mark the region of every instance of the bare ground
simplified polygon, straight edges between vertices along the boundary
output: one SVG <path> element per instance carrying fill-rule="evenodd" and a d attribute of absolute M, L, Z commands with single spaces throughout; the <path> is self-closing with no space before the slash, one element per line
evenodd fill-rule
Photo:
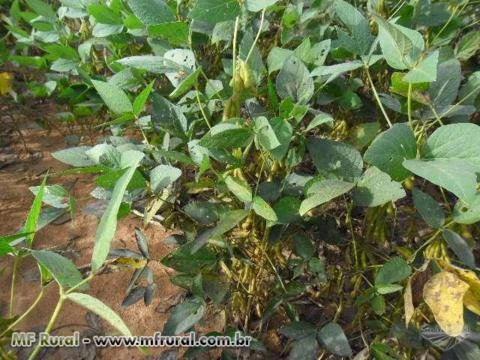
<path fill-rule="evenodd" d="M 56 130 L 41 129 L 34 120 L 43 120 L 52 115 L 52 106 L 48 104 L 37 104 L 28 109 L 9 104 L 2 104 L 0 99 L 0 220 L 0 235 L 15 233 L 23 224 L 33 200 L 33 195 L 28 188 L 39 184 L 47 170 L 52 173 L 69 168 L 52 158 L 51 152 L 68 147 L 63 136 Z M 132 273 L 131 269 L 120 268 L 97 276 L 91 283 L 88 293 L 104 302 L 120 315 L 135 335 L 151 335 L 156 331 L 161 331 L 167 317 L 165 310 L 179 302 L 184 291 L 171 284 L 169 278 L 172 271 L 156 262 L 152 264 L 157 290 L 153 303 L 147 307 L 141 301 L 127 308 L 120 307 L 128 281 Z M 81 211 L 95 200 L 87 196 L 94 186 L 93 175 L 74 175 L 62 177 L 49 177 L 48 184 L 58 183 L 69 189 L 78 201 L 78 209 L 74 219 L 51 224 L 37 233 L 34 242 L 34 248 L 52 249 L 71 259 L 79 267 L 87 265 L 91 257 L 98 217 Z M 73 304 L 66 303 L 54 328 L 53 334 L 70 334 L 74 331 L 80 331 L 83 336 L 90 336 L 94 334 L 111 334 L 115 331 L 91 313 Z M 38 358 L 51 359 L 139 359 L 143 357 L 138 350 L 121 348 L 98 349 L 92 346 L 86 347 L 46 351 Z M 20 262 L 14 305 L 14 314 L 19 315 L 33 302 L 39 291 L 39 273 L 34 262 L 27 258 Z M 58 300 L 58 289 L 54 283 L 47 286 L 46 293 L 38 307 L 19 326 L 19 330 L 32 331 L 43 331 Z M 119 222 L 112 246 L 135 249 L 134 228 L 143 226 L 140 218 L 131 215 Z M 8 314 L 12 261 L 12 257 L 2 257 L 0 261 L 0 314 L 5 318 Z M 160 259 L 170 250 L 162 241 L 167 234 L 160 225 L 152 225 L 144 231 L 149 240 L 152 259 Z M 24 148 L 19 132 L 14 130 L 16 123 L 29 149 Z M 17 354 L 20 359 L 26 357 L 28 349 Z M 150 352 L 157 355 L 161 350 L 157 349 Z"/>

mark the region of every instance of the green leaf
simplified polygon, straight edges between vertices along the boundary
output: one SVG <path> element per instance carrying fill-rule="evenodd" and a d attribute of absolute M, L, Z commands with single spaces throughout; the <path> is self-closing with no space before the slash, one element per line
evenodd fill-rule
<path fill-rule="evenodd" d="M 86 167 L 96 165 L 95 161 L 94 161 L 85 153 L 92 148 L 89 146 L 80 146 L 78 147 L 70 148 L 57 151 L 52 153 L 52 157 L 57 160 L 72 166 L 79 167 Z"/>
<path fill-rule="evenodd" d="M 383 295 L 393 293 L 399 291 L 403 289 L 403 286 L 396 284 L 379 284 L 375 286 L 375 288 L 378 293 Z"/>
<path fill-rule="evenodd" d="M 31 250 L 31 255 L 45 268 L 46 268 L 60 286 L 65 289 L 75 286 L 82 280 L 82 276 L 72 261 L 54 252 L 43 250 Z"/>
<path fill-rule="evenodd" d="M 217 209 L 215 204 L 205 201 L 190 201 L 183 209 L 186 214 L 196 221 L 202 225 L 210 225 L 218 220 Z"/>
<path fill-rule="evenodd" d="M 40 0 L 28 0 L 26 1 L 29 7 L 37 14 L 45 17 L 51 19 L 56 19 L 56 13 L 53 9 L 47 2 Z"/>
<path fill-rule="evenodd" d="M 34 237 L 37 230 L 42 204 L 45 186 L 46 180 L 45 176 L 41 185 L 35 197 L 27 217 L 24 227 L 23 232 L 28 233 L 26 237 L 26 242 L 28 247 L 31 247 L 33 242 Z"/>
<path fill-rule="evenodd" d="M 276 89 L 280 98 L 284 99 L 289 97 L 296 103 L 306 104 L 311 99 L 314 93 L 314 85 L 313 80 L 307 68 L 303 63 L 303 62 L 296 57 L 291 55 L 284 63 L 276 79 Z"/>
<path fill-rule="evenodd" d="M 381 295 L 377 295 L 370 301 L 372 308 L 377 315 L 382 315 L 384 314 L 386 309 L 386 305 L 384 296 Z"/>
<path fill-rule="evenodd" d="M 278 220 L 277 216 L 275 212 L 271 207 L 264 199 L 259 196 L 254 196 L 252 205 L 252 209 L 256 212 L 255 213 L 267 220 L 270 221 L 274 222 Z"/>
<path fill-rule="evenodd" d="M 380 128 L 380 124 L 377 122 L 370 122 L 368 123 L 358 124 L 350 130 L 349 143 L 359 150 L 363 149 L 367 145 L 374 139 Z"/>
<path fill-rule="evenodd" d="M 297 197 L 289 196 L 285 196 L 280 199 L 274 204 L 273 209 L 276 214 L 278 218 L 277 222 L 281 224 L 286 224 L 295 222 L 300 220 L 299 212 L 300 208 L 301 202 Z"/>
<path fill-rule="evenodd" d="M 393 68 L 401 70 L 413 67 L 424 49 L 424 41 L 422 35 L 417 31 L 389 22 L 388 22 L 376 15 L 373 15 L 379 27 L 379 41 L 382 52 L 388 64 Z"/>
<path fill-rule="evenodd" d="M 333 122 L 334 120 L 331 114 L 324 113 L 320 111 L 318 114 L 316 114 L 314 118 L 309 122 L 305 131 L 307 132 L 319 126 L 324 124 Z"/>
<path fill-rule="evenodd" d="M 432 133 L 422 151 L 422 157 L 426 159 L 461 159 L 467 161 L 475 167 L 475 171 L 480 172 L 480 143 L 478 140 L 480 137 L 480 126 L 472 123 L 460 123 L 441 126 Z"/>
<path fill-rule="evenodd" d="M 204 21 L 208 23 L 217 23 L 225 21 L 234 19 L 240 15 L 241 9 L 238 0 L 197 0 L 195 4 L 189 13 L 189 17 L 195 20 Z"/>
<path fill-rule="evenodd" d="M 9 244 L 16 240 L 23 239 L 28 235 L 30 234 L 28 233 L 22 232 L 10 235 L 0 236 L 0 256 L 2 256 L 9 253 L 14 251 L 14 248 Z"/>
<path fill-rule="evenodd" d="M 408 92 L 409 84 L 404 78 L 406 74 L 402 72 L 393 72 L 391 76 L 391 84 L 390 91 L 396 94 L 403 95 L 401 96 L 408 97 Z M 412 100 L 416 101 L 423 104 L 427 104 L 427 103 L 423 95 L 417 95 L 417 93 L 423 93 L 429 88 L 429 83 L 411 83 L 412 87 Z"/>
<path fill-rule="evenodd" d="M 128 150 L 122 154 L 122 162 L 124 166 L 128 166 L 128 170 L 124 173 L 115 186 L 112 193 L 111 199 L 106 210 L 101 219 L 98 227 L 96 233 L 95 243 L 92 256 L 92 271 L 98 271 L 102 266 L 107 257 L 116 228 L 117 224 L 117 215 L 127 187 L 134 174 L 137 167 L 144 156 L 143 153 L 133 150 Z"/>
<path fill-rule="evenodd" d="M 336 355 L 343 356 L 347 356 L 347 357 L 352 355 L 352 350 L 350 346 L 342 328 L 337 324 L 333 322 L 330 322 L 321 329 L 318 333 L 318 338 L 320 342 L 324 345 L 327 350 Z"/>
<path fill-rule="evenodd" d="M 188 43 L 189 29 L 188 23 L 180 21 L 175 22 L 167 22 L 160 24 L 152 25 L 148 26 L 148 33 L 150 37 L 155 38 L 160 38 L 168 42 L 173 45 L 183 45 Z"/>
<path fill-rule="evenodd" d="M 426 223 L 434 228 L 439 228 L 444 225 L 445 221 L 445 216 L 444 211 L 437 201 L 428 194 L 423 192 L 416 188 L 413 188 L 412 194 L 415 208 L 421 216 Z"/>
<path fill-rule="evenodd" d="M 326 66 L 320 66 L 314 69 L 311 73 L 311 77 L 324 76 L 322 77 L 330 76 L 326 80 L 321 82 L 325 85 L 329 83 L 344 73 L 349 72 L 356 70 L 365 66 L 364 62 L 359 60 L 355 60 L 353 61 L 348 61 L 343 63 Z M 380 59 L 380 57 L 376 55 L 372 55 L 371 64 Z"/>
<path fill-rule="evenodd" d="M 314 255 L 315 249 L 311 240 L 306 236 L 302 234 L 298 234 L 294 236 L 293 244 L 294 244 L 295 253 L 306 260 L 310 259 Z"/>
<path fill-rule="evenodd" d="M 191 298 L 186 300 L 182 303 L 175 306 L 163 329 L 162 335 L 170 336 L 177 335 L 184 332 L 188 330 L 197 322 L 202 318 L 205 310 L 205 304 L 200 300 L 195 298 Z"/>
<path fill-rule="evenodd" d="M 375 278 L 375 285 L 382 285 L 396 283 L 401 281 L 407 278 L 411 273 L 411 268 L 403 258 L 397 257 L 392 257 L 383 265 L 377 274 Z"/>
<path fill-rule="evenodd" d="M 174 99 L 179 97 L 183 95 L 194 86 L 197 82 L 198 77 L 201 72 L 201 68 L 198 68 L 181 81 L 179 85 L 169 94 L 169 98 L 170 97 Z"/>
<path fill-rule="evenodd" d="M 179 86 L 194 70 L 196 66 L 195 54 L 191 50 L 187 49 L 172 49 L 165 52 L 164 57 L 164 62 L 169 65 L 177 67 L 177 69 L 172 71 L 164 73 L 171 83 L 175 88 Z"/>
<path fill-rule="evenodd" d="M 42 200 L 45 204 L 58 208 L 68 208 L 70 204 L 70 196 L 67 190 L 60 185 L 57 184 L 55 185 L 44 186 L 44 192 Z M 30 191 L 36 196 L 40 190 L 40 186 L 36 186 L 34 187 L 29 187 Z"/>
<path fill-rule="evenodd" d="M 280 117 L 277 117 L 270 120 L 270 123 L 272 127 L 276 137 L 280 144 L 280 145 L 269 151 L 273 158 L 280 161 L 284 158 L 288 151 L 290 142 L 292 140 L 293 130 L 292 126 L 287 120 Z"/>
<path fill-rule="evenodd" d="M 117 114 L 119 114 L 133 111 L 132 103 L 128 97 L 125 92 L 116 86 L 106 82 L 94 80 L 92 80 L 92 83 L 104 102 L 111 111 Z"/>
<path fill-rule="evenodd" d="M 480 221 L 480 194 L 478 191 L 473 198 L 466 202 L 461 200 L 457 202 L 454 208 L 453 215 L 453 220 L 458 223 L 463 224 L 473 224 Z"/>
<path fill-rule="evenodd" d="M 49 53 L 50 57 L 55 60 L 59 58 L 68 59 L 73 59 L 71 60 L 77 59 L 78 61 L 79 57 L 78 52 L 74 49 L 72 47 L 59 44 L 48 44 L 44 46 L 44 50 Z"/>
<path fill-rule="evenodd" d="M 132 106 L 133 113 L 138 117 L 141 113 L 143 110 L 153 88 L 154 82 L 155 81 L 153 81 L 149 83 L 149 84 L 135 99 Z"/>
<path fill-rule="evenodd" d="M 389 175 L 374 167 L 370 167 L 365 172 L 357 183 L 357 187 L 353 193 L 353 198 L 356 205 L 372 207 L 382 205 L 390 201 L 395 201 L 406 196 L 406 194 L 401 184 L 395 181 L 392 181 Z"/>
<path fill-rule="evenodd" d="M 252 196 L 252 191 L 249 185 L 245 181 L 229 176 L 225 179 L 225 183 L 230 191 L 241 201 L 245 203 L 249 203 L 252 202 L 253 194 Z"/>
<path fill-rule="evenodd" d="M 480 93 L 480 70 L 472 73 L 469 77 L 467 82 L 462 86 L 459 92 L 459 98 L 463 99 L 463 105 L 474 105 Z"/>
<path fill-rule="evenodd" d="M 316 327 L 309 323 L 302 321 L 294 321 L 279 329 L 279 331 L 281 334 L 291 339 L 300 339 L 306 336 L 314 334 L 316 331 Z"/>
<path fill-rule="evenodd" d="M 268 56 L 267 58 L 267 62 L 268 70 L 269 74 L 276 71 L 280 70 L 286 61 L 293 53 L 293 51 L 291 50 L 277 47 L 273 47 L 270 51 Z"/>
<path fill-rule="evenodd" d="M 401 165 L 405 159 L 415 159 L 417 151 L 415 136 L 407 123 L 394 124 L 393 127 L 381 133 L 373 142 L 364 154 L 364 160 L 390 175 L 393 180 L 398 181 L 402 181 L 409 176 L 409 172 Z"/>
<path fill-rule="evenodd" d="M 258 142 L 265 150 L 269 151 L 274 149 L 281 145 L 272 126 L 269 121 L 266 117 L 262 116 L 255 119 L 255 124 L 256 138 Z"/>
<path fill-rule="evenodd" d="M 161 260 L 161 263 L 166 266 L 174 269 L 179 272 L 189 273 L 191 274 L 196 273 L 203 268 L 210 266 L 216 263 L 216 254 L 206 247 L 202 247 L 197 251 L 192 252 L 193 247 L 195 246 L 195 242 L 189 242 L 168 255 Z"/>
<path fill-rule="evenodd" d="M 346 182 L 340 180 L 332 179 L 324 180 L 316 182 L 309 187 L 307 191 L 307 198 L 302 201 L 299 211 L 302 216 L 312 209 L 333 199 L 349 191 L 354 187 L 354 183 Z"/>
<path fill-rule="evenodd" d="M 170 62 L 166 63 L 163 57 L 159 56 L 151 55 L 141 55 L 139 56 L 133 56 L 127 57 L 117 60 L 117 62 L 125 66 L 131 67 L 148 71 L 157 74 L 163 74 L 170 71 L 175 71 L 180 68 L 177 63 Z"/>
<path fill-rule="evenodd" d="M 152 117 L 152 122 L 155 128 L 163 130 L 182 139 L 186 140 L 187 124 L 187 120 L 180 107 L 172 103 L 163 97 L 156 93 L 152 93 L 153 106 Z"/>
<path fill-rule="evenodd" d="M 111 325 L 123 335 L 126 336 L 132 336 L 132 335 L 126 324 L 123 321 L 116 313 L 101 301 L 87 294 L 73 292 L 66 295 L 67 299 L 79 305 L 96 314 Z"/>
<path fill-rule="evenodd" d="M 439 55 L 439 51 L 437 50 L 428 55 L 428 56 L 419 63 L 414 66 L 402 79 L 410 83 L 417 83 L 432 82 L 436 80 L 437 76 L 437 67 Z"/>
<path fill-rule="evenodd" d="M 121 307 L 125 308 L 132 305 L 136 303 L 142 299 L 144 299 L 146 291 L 146 288 L 142 286 L 137 286 L 130 290 L 122 302 Z"/>
<path fill-rule="evenodd" d="M 457 59 L 461 61 L 465 61 L 475 55 L 480 48 L 480 31 L 476 30 L 477 31 L 472 31 L 461 37 L 455 48 L 455 55 Z"/>
<path fill-rule="evenodd" d="M 477 183 L 474 169 L 470 163 L 462 159 L 433 159 L 431 160 L 405 160 L 402 165 L 416 175 L 422 177 L 436 185 L 440 186 L 456 195 L 460 199 L 467 202 L 475 195 Z"/>
<path fill-rule="evenodd" d="M 361 55 L 368 53 L 372 42 L 374 38 L 371 34 L 369 24 L 366 18 L 352 5 L 342 0 L 338 0 L 334 2 L 335 9 L 335 13 L 350 31 L 354 42 L 358 51 L 357 53 Z"/>
<path fill-rule="evenodd" d="M 330 174 L 347 181 L 354 181 L 361 176 L 362 172 L 363 162 L 361 155 L 355 148 L 348 144 L 326 139 L 310 137 L 307 141 L 307 147 L 313 162 L 320 174 L 324 176 Z"/>
<path fill-rule="evenodd" d="M 305 336 L 296 340 L 292 342 L 292 347 L 288 355 L 288 360 L 313 360 L 317 359 L 317 355 L 319 347 L 315 334 L 312 334 Z"/>
<path fill-rule="evenodd" d="M 459 234 L 447 229 L 443 231 L 443 236 L 446 241 L 448 245 L 453 251 L 459 260 L 469 267 L 475 269 L 476 267 L 474 254 L 473 254 L 472 250 L 466 241 Z"/>
<path fill-rule="evenodd" d="M 239 209 L 237 210 L 232 210 L 225 213 L 221 216 L 220 220 L 214 228 L 208 229 L 196 237 L 191 246 L 191 254 L 195 253 L 200 249 L 207 243 L 210 238 L 216 237 L 225 233 L 232 229 L 240 223 L 248 214 L 248 210 Z"/>
<path fill-rule="evenodd" d="M 279 0 L 246 0 L 246 4 L 247 10 L 254 12 L 257 12 L 275 4 Z"/>
<path fill-rule="evenodd" d="M 169 165 L 165 165 L 161 164 L 163 165 L 159 165 L 150 171 L 150 181 L 151 187 L 153 192 L 158 194 L 162 190 L 177 180 L 182 174 L 181 170 L 175 167 Z"/>
<path fill-rule="evenodd" d="M 207 133 L 200 141 L 200 145 L 206 148 L 211 149 L 226 149 L 244 147 L 250 143 L 252 139 L 252 134 L 250 129 L 240 128 L 234 129 L 229 129 L 213 134 Z"/>
<path fill-rule="evenodd" d="M 428 91 L 428 95 L 436 110 L 441 112 L 443 106 L 444 107 L 450 105 L 454 102 L 458 94 L 458 91 L 462 77 L 461 72 L 461 66 L 459 61 L 455 59 L 450 59 L 443 62 L 438 65 L 436 81 L 430 84 Z"/>
<path fill-rule="evenodd" d="M 135 237 L 137 242 L 137 246 L 140 251 L 144 257 L 148 258 L 150 257 L 149 252 L 148 241 L 144 234 L 143 233 L 139 228 L 135 228 Z"/>
<path fill-rule="evenodd" d="M 90 4 L 87 8 L 88 13 L 93 16 L 98 23 L 108 25 L 122 25 L 123 23 L 122 19 L 119 13 L 115 11 L 107 6 L 103 4 Z"/>
<path fill-rule="evenodd" d="M 175 17 L 171 9 L 164 1 L 160 0 L 128 0 L 128 4 L 137 18 L 141 20 L 145 25 L 151 25 L 175 21 Z"/>

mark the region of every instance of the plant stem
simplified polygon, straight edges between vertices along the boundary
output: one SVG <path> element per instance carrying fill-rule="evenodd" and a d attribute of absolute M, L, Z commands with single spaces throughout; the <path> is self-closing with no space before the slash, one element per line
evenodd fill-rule
<path fill-rule="evenodd" d="M 352 221 L 352 216 L 351 211 L 352 213 L 353 204 L 351 204 L 351 205 L 347 203 L 347 218 L 346 220 L 348 224 L 349 229 L 351 233 L 352 239 L 353 248 L 355 265 L 355 269 L 358 269 L 359 264 L 358 259 L 358 255 L 357 244 L 353 226 Z"/>
<path fill-rule="evenodd" d="M 89 276 L 85 278 L 77 284 L 66 291 L 65 294 L 69 294 L 77 289 L 83 285 L 91 280 L 94 276 L 93 272 L 92 274 L 91 272 Z"/>
<path fill-rule="evenodd" d="M 16 320 L 11 324 L 9 325 L 7 329 L 0 334 L 0 338 L 6 334 L 6 333 L 12 329 L 18 324 L 26 317 L 27 317 L 30 312 L 36 307 L 42 298 L 44 293 L 44 287 L 42 286 L 41 290 L 37 297 L 30 307 Z"/>
<path fill-rule="evenodd" d="M 235 20 L 234 32 L 233 37 L 233 54 L 232 73 L 232 80 L 233 78 L 232 84 L 232 88 L 235 89 L 236 74 L 237 68 L 236 64 L 237 60 L 236 58 L 237 56 L 237 49 L 236 51 L 237 43 L 237 37 L 239 22 L 239 17 L 237 16 Z"/>
<path fill-rule="evenodd" d="M 267 9 L 263 9 L 261 15 L 261 19 L 258 31 L 257 32 L 256 36 L 253 42 L 245 59 L 245 63 L 248 63 L 248 61 L 254 50 L 255 46 L 257 43 L 261 33 L 263 26 L 265 14 L 265 10 Z"/>
<path fill-rule="evenodd" d="M 202 115 L 209 129 L 211 129 L 211 126 L 204 110 L 200 100 L 198 88 L 196 86 L 196 100 L 197 102 Z"/>
<path fill-rule="evenodd" d="M 392 124 L 381 102 L 378 94 L 372 79 L 369 71 L 368 66 L 365 66 L 367 77 L 372 88 L 374 95 L 375 98 L 382 112 L 382 113 L 386 120 L 390 128 L 391 126 L 392 128 Z"/>
<path fill-rule="evenodd" d="M 19 257 L 18 253 L 15 257 L 13 265 L 12 275 L 11 282 L 10 295 L 9 314 L 9 318 L 13 317 L 14 305 L 15 291 L 15 287 L 17 272 L 18 267 L 20 259 L 20 255 Z"/>
<path fill-rule="evenodd" d="M 64 293 L 62 288 L 60 286 L 59 291 L 60 297 L 49 321 L 44 331 L 45 333 L 49 334 L 55 324 L 56 321 L 59 315 L 64 303 L 65 299 Z M 37 355 L 41 348 L 41 344 L 42 343 L 38 342 L 32 353 L 30 355 L 28 359 L 29 360 L 33 360 Z"/>
<path fill-rule="evenodd" d="M 408 117 L 408 121 L 411 129 L 413 130 L 413 124 L 412 117 L 411 104 L 412 86 L 411 82 L 410 84 L 409 82 L 408 88 L 407 107 Z"/>
<path fill-rule="evenodd" d="M 433 241 L 442 233 L 444 229 L 447 229 L 453 222 L 454 221 L 450 221 L 445 224 L 439 229 L 436 230 L 420 247 L 413 253 L 408 262 L 412 264 L 415 260 L 418 253 Z"/>

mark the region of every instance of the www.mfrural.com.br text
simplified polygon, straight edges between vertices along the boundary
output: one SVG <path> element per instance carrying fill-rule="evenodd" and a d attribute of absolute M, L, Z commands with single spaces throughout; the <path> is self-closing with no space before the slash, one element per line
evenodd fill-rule
<path fill-rule="evenodd" d="M 197 336 L 196 332 L 191 332 L 185 335 L 169 336 L 162 335 L 161 332 L 157 332 L 150 336 L 109 336 L 97 335 L 90 337 L 81 337 L 79 332 L 75 332 L 71 335 L 64 336 L 54 335 L 50 335 L 47 333 L 23 332 L 13 332 L 11 339 L 11 346 L 15 348 L 18 347 L 29 347 L 35 345 L 38 341 L 42 347 L 77 347 L 81 344 L 88 345 L 93 343 L 97 347 L 105 348 L 106 347 L 213 347 L 249 347 L 252 337 L 246 336 L 237 331 L 233 337 L 227 336 Z"/>

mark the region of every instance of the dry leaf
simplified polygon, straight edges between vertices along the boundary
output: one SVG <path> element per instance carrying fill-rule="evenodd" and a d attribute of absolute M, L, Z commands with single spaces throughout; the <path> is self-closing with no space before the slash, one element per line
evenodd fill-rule
<path fill-rule="evenodd" d="M 412 277 L 411 276 L 408 280 L 405 291 L 404 296 L 404 303 L 405 315 L 406 327 L 408 327 L 408 325 L 412 318 L 414 314 L 415 308 L 413 302 L 412 290 L 411 281 Z"/>
<path fill-rule="evenodd" d="M 6 95 L 11 89 L 11 81 L 12 77 L 11 74 L 10 74 L 6 72 L 2 72 L 1 74 L 0 72 L 0 95 Z"/>
<path fill-rule="evenodd" d="M 469 287 L 467 283 L 461 280 L 454 274 L 450 272 L 443 271 L 436 274 L 425 284 L 423 293 L 425 301 L 429 306 L 437 322 L 442 330 L 448 335 L 454 337 L 461 334 L 464 326 L 463 311 L 463 298 Z"/>

